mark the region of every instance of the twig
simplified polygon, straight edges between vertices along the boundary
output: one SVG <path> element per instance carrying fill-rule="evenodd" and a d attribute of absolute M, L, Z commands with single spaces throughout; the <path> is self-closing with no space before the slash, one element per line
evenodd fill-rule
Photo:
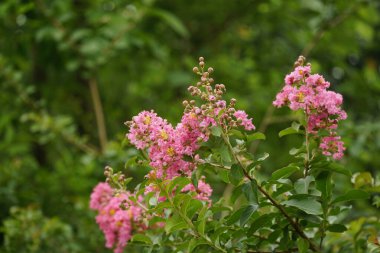
<path fill-rule="evenodd" d="M 103 109 L 98 89 L 97 82 L 95 78 L 89 78 L 88 83 L 90 90 L 92 100 L 96 119 L 97 124 L 98 134 L 101 150 L 102 154 L 103 153 L 106 147 L 107 141 L 107 134 L 105 122 L 104 117 Z"/>
<path fill-rule="evenodd" d="M 213 248 L 224 253 L 226 253 L 226 250 L 223 249 L 217 245 L 212 242 L 209 238 L 202 234 L 198 232 L 193 223 L 187 216 L 183 214 L 179 208 L 175 205 L 173 201 L 170 197 L 170 195 L 166 190 L 160 183 L 156 181 L 156 183 L 159 187 L 162 192 L 164 192 L 169 202 L 176 213 L 187 223 L 190 228 L 195 234 L 196 236 L 201 238 L 204 240 Z"/>

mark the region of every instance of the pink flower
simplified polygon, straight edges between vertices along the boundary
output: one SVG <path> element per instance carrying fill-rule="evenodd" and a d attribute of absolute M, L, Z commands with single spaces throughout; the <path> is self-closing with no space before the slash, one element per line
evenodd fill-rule
<path fill-rule="evenodd" d="M 109 202 L 112 195 L 112 188 L 106 183 L 99 183 L 94 189 L 90 197 L 90 208 L 92 209 L 99 210 L 105 206 Z"/>
<path fill-rule="evenodd" d="M 167 131 L 170 132 L 171 126 L 167 121 L 157 116 L 157 114 L 152 111 L 148 112 L 149 111 L 143 111 L 133 118 L 131 124 L 129 134 L 128 132 L 127 137 L 130 141 L 133 144 L 139 149 L 144 149 L 150 146 L 152 142 L 159 138 L 165 139 L 168 134 Z"/>
<path fill-rule="evenodd" d="M 248 119 L 248 115 L 243 111 L 241 110 L 239 110 L 235 112 L 234 115 L 235 116 L 237 120 L 239 125 L 243 126 L 246 130 L 250 131 L 255 129 L 255 127 L 252 122 L 252 118 L 250 119 Z"/>
<path fill-rule="evenodd" d="M 342 138 L 339 136 L 329 136 L 327 137 L 323 137 L 321 141 L 320 147 L 322 151 L 323 154 L 327 156 L 332 156 L 334 159 L 339 160 L 343 157 L 343 153 L 345 149 L 344 144 L 340 139 Z"/>
<path fill-rule="evenodd" d="M 273 105 L 277 107 L 287 106 L 292 110 L 303 110 L 307 118 L 307 131 L 312 134 L 317 135 L 319 130 L 328 130 L 333 136 L 337 136 L 335 132 L 338 126 L 338 122 L 347 118 L 346 112 L 341 108 L 343 101 L 342 95 L 332 91 L 328 91 L 330 84 L 320 74 L 311 74 L 311 65 L 299 66 L 292 72 L 285 77 L 285 85 L 281 91 L 277 94 Z M 342 142 L 336 142 L 338 152 L 333 152 L 332 158 L 336 159 L 341 159 L 344 150 Z M 330 139 L 323 139 L 320 146 L 322 153 L 326 155 L 332 154 L 326 147 L 326 141 Z"/>
<path fill-rule="evenodd" d="M 210 197 L 212 193 L 212 189 L 211 186 L 204 181 L 205 179 L 203 176 L 198 182 L 198 187 L 196 188 L 193 184 L 189 184 L 185 186 L 182 190 L 182 192 L 196 192 L 197 196 L 196 194 L 195 198 L 203 201 L 211 202 Z"/>
<path fill-rule="evenodd" d="M 125 247 L 132 236 L 133 226 L 135 224 L 141 229 L 145 229 L 146 227 L 142 222 L 142 209 L 129 199 L 130 192 L 120 193 L 115 196 L 114 197 L 112 189 L 107 183 L 99 183 L 94 189 L 91 195 L 90 207 L 98 211 L 98 215 L 96 217 L 96 221 L 103 232 L 105 236 L 107 248 L 113 248 L 115 253 L 122 253 Z M 121 204 L 123 204 L 125 208 L 121 209 Z M 141 197 L 138 201 L 142 201 Z"/>

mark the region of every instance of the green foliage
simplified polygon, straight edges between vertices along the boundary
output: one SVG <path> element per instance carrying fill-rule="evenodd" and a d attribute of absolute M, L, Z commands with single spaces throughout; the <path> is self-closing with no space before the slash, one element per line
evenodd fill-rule
<path fill-rule="evenodd" d="M 286 206 L 286 210 L 300 218 L 304 227 L 313 228 L 321 224 L 328 235 L 323 244 L 331 252 L 377 252 L 376 231 L 380 231 L 378 224 L 379 210 L 380 125 L 379 26 L 378 1 L 236 1 L 154 1 L 96 0 L 92 1 L 40 0 L 36 1 L 2 0 L 0 6 L 0 161 L 0 240 L 5 252 L 54 252 L 54 245 L 59 243 L 68 249 L 61 252 L 107 252 L 101 235 L 88 208 L 89 194 L 96 183 L 104 179 L 101 168 L 109 164 L 116 168 L 123 168 L 127 160 L 131 158 L 126 175 L 135 179 L 127 185 L 132 188 L 142 181 L 147 169 L 140 154 L 130 149 L 123 142 L 125 129 L 119 126 L 140 110 L 153 108 L 171 121 L 178 120 L 182 108 L 176 106 L 183 98 L 186 85 L 192 81 L 190 71 L 196 56 L 212 57 L 216 79 L 225 82 L 230 96 L 238 99 L 238 105 L 253 116 L 257 129 L 266 136 L 256 133 L 246 136 L 238 131 L 230 134 L 231 140 L 246 140 L 247 157 L 253 154 L 255 160 L 246 167 L 248 173 L 258 179 L 258 185 L 267 189 L 281 202 L 299 204 Z M 282 110 L 273 112 L 268 106 L 281 86 L 283 76 L 293 61 L 301 52 L 313 59 L 313 66 L 331 82 L 332 88 L 343 94 L 349 117 L 341 132 L 348 147 L 342 165 L 337 166 L 317 157 L 311 163 L 311 178 L 302 178 L 302 140 L 302 129 L 293 127 L 281 133 L 301 133 L 278 138 L 278 132 L 301 118 Z M 254 184 L 247 184 L 241 176 L 242 168 L 234 164 L 237 174 L 207 165 L 204 169 L 210 176 L 215 198 L 224 197 L 224 202 L 233 204 L 233 210 L 221 204 L 215 206 L 199 221 L 193 216 L 200 233 L 210 233 L 211 243 L 227 245 L 231 249 L 243 244 L 267 247 L 269 243 L 259 242 L 258 234 L 263 234 L 282 250 L 287 249 L 284 245 L 302 250 L 307 246 L 301 239 L 294 243 L 287 224 L 281 223 L 277 212 L 273 212 Z M 233 159 L 219 138 L 220 132 L 216 128 L 212 145 L 214 155 L 212 162 L 222 162 L 223 166 L 231 166 Z M 183 243 L 181 250 L 211 250 L 207 240 L 193 237 Z M 316 220 L 308 217 L 303 208 L 305 202 L 320 203 L 323 215 Z M 146 237 L 137 237 L 128 250 L 141 252 L 141 244 L 149 242 Z M 153 249 L 169 250 L 169 236 L 160 246 L 152 236 Z M 243 233 L 236 231 L 245 210 L 244 226 Z M 260 160 L 258 153 L 269 152 L 272 159 Z M 231 193 L 230 181 L 243 192 Z M 21 222 L 24 216 L 31 216 L 26 227 Z M 29 237 L 37 230 L 45 237 Z M 258 209 L 249 214 L 257 201 Z M 220 219 L 226 226 L 211 221 Z M 157 210 L 169 205 L 160 203 Z M 15 206 L 24 207 L 13 212 Z M 335 222 L 327 224 L 327 217 Z M 353 205 L 349 211 L 344 205 Z M 104 115 L 98 110 L 99 102 Z M 179 229 L 176 233 L 189 233 Z M 24 208 L 31 205 L 36 209 Z"/>
<path fill-rule="evenodd" d="M 44 251 L 49 252 L 79 252 L 78 248 L 73 239 L 73 233 L 71 227 L 67 224 L 64 223 L 57 218 L 48 218 L 44 217 L 40 210 L 35 210 L 32 208 L 21 209 L 17 207 L 13 207 L 10 212 L 11 216 L 4 221 L 3 231 L 4 235 L 4 247 L 7 252 L 39 252 Z"/>

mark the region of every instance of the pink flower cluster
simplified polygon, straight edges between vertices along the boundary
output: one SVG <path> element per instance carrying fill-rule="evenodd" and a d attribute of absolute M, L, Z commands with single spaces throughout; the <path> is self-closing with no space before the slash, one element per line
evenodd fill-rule
<path fill-rule="evenodd" d="M 122 253 L 124 249 L 131 237 L 132 231 L 135 229 L 140 230 L 144 230 L 145 226 L 142 221 L 142 209 L 139 207 L 129 199 L 131 193 L 127 192 L 121 193 L 114 196 L 112 188 L 106 183 L 99 183 L 94 189 L 91 195 L 90 202 L 90 208 L 98 211 L 98 215 L 96 217 L 96 221 L 106 237 L 106 248 L 114 248 L 114 253 Z M 121 208 L 122 204 L 125 208 Z"/>
<path fill-rule="evenodd" d="M 213 123 L 209 119 L 191 112 L 184 114 L 179 124 L 174 128 L 172 125 L 152 111 L 143 111 L 133 118 L 130 124 L 130 130 L 127 136 L 131 143 L 135 145 L 138 149 L 147 149 L 150 161 L 150 165 L 155 169 L 148 174 L 148 178 L 171 179 L 178 176 L 185 176 L 190 177 L 192 173 L 196 168 L 196 163 L 184 160 L 186 156 L 195 157 L 195 152 L 199 147 L 199 143 L 207 141 L 209 137 L 208 126 Z M 187 191 L 194 191 L 203 200 L 209 200 L 212 191 L 210 187 L 197 188 L 189 186 Z M 155 187 L 146 187 L 147 191 L 156 191 Z M 200 185 L 207 184 L 201 180 Z"/>
<path fill-rule="evenodd" d="M 328 91 L 330 84 L 320 74 L 311 74 L 311 65 L 302 66 L 304 58 L 301 58 L 297 61 L 302 64 L 298 66 L 293 71 L 285 77 L 285 85 L 281 91 L 277 94 L 276 99 L 273 103 L 276 107 L 288 106 L 292 110 L 304 110 L 307 121 L 307 131 L 316 136 L 319 130 L 327 130 L 330 136 L 321 138 L 320 148 L 325 156 L 331 156 L 335 159 L 342 159 L 345 148 L 341 139 L 336 132 L 338 121 L 343 120 L 347 118 L 347 114 L 341 107 L 343 100 L 342 95 L 332 91 Z"/>
<path fill-rule="evenodd" d="M 189 192 L 189 191 L 197 193 L 196 198 L 200 200 L 207 201 L 209 201 L 209 198 L 212 193 L 212 188 L 208 184 L 204 182 L 204 178 L 200 179 L 202 180 L 199 180 L 197 188 L 192 184 L 189 184 L 185 186 L 182 190 L 182 192 Z"/>

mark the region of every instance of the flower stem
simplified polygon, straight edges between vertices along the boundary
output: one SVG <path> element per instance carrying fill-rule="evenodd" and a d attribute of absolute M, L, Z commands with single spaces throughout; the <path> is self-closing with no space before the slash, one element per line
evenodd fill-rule
<path fill-rule="evenodd" d="M 160 183 L 156 181 L 156 183 L 159 187 L 161 191 L 165 193 L 165 195 L 173 209 L 188 225 L 192 231 L 193 231 L 196 236 L 201 238 L 209 245 L 213 248 L 220 252 L 227 253 L 227 251 L 212 242 L 209 238 L 202 234 L 198 232 L 198 231 L 195 227 L 192 221 L 184 214 L 181 211 L 174 203 L 172 199 L 170 198 L 170 194 L 166 191 L 165 187 L 160 184 Z"/>
<path fill-rule="evenodd" d="M 309 248 L 314 252 L 319 252 L 319 250 L 317 246 L 308 238 L 297 221 L 293 220 L 282 205 L 275 200 L 262 186 L 258 185 L 258 189 L 283 215 L 289 222 L 290 224 L 298 235 L 309 242 Z M 254 180 L 248 173 L 246 170 L 246 166 L 242 163 L 233 149 L 233 148 L 229 140 L 227 133 L 223 132 L 222 137 L 225 143 L 228 147 L 230 152 L 234 159 L 243 169 L 243 170 L 245 177 L 252 181 Z"/>

